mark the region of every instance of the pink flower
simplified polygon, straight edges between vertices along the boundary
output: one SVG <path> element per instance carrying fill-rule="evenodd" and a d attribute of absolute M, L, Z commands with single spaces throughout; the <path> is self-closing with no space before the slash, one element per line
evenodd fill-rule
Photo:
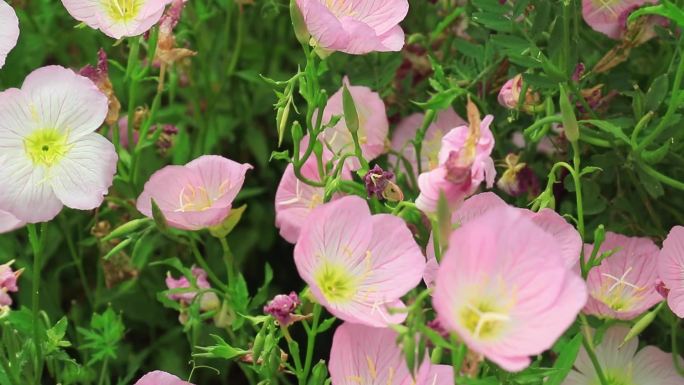
<path fill-rule="evenodd" d="M 345 77 L 344 82 L 354 100 L 358 115 L 359 123 L 358 137 L 364 158 L 369 161 L 373 160 L 385 152 L 385 143 L 389 130 L 389 124 L 384 103 L 378 94 L 367 87 L 350 85 L 349 80 Z M 342 116 L 335 126 L 326 129 L 324 133 L 324 139 L 330 146 L 333 152 L 338 155 L 349 153 L 354 153 L 354 145 L 351 133 L 347 127 L 343 114 L 343 89 L 341 89 L 330 97 L 323 112 L 322 120 L 324 124 L 330 121 L 333 116 Z M 360 162 L 354 157 L 349 160 L 352 171 L 360 168 Z"/>
<path fill-rule="evenodd" d="M 443 365 L 432 365 L 427 359 L 420 367 L 414 379 L 409 370 L 401 350 L 397 345 L 398 334 L 390 328 L 376 328 L 350 323 L 344 323 L 336 329 L 330 354 L 329 367 L 332 385 L 357 385 L 361 384 L 376 385 L 448 385 L 453 384 L 454 373 L 451 366 Z"/>
<path fill-rule="evenodd" d="M 681 376 L 674 369 L 672 356 L 653 346 L 646 346 L 637 352 L 639 344 L 638 338 L 634 338 L 621 347 L 623 341 L 630 329 L 623 326 L 613 326 L 605 332 L 601 343 L 596 347 L 595 352 L 599 363 L 609 384 L 667 385 L 681 385 L 683 381 Z M 562 385 L 595 385 L 601 382 L 585 349 L 581 348 L 574 365 L 574 369 L 568 375 Z"/>
<path fill-rule="evenodd" d="M 578 263 L 582 246 L 581 237 L 574 227 L 567 222 L 564 218 L 554 211 L 549 209 L 543 209 L 538 212 L 510 206 L 494 193 L 484 192 L 473 196 L 466 200 L 463 204 L 452 216 L 452 225 L 460 227 L 492 210 L 507 208 L 516 210 L 525 217 L 531 219 L 536 226 L 554 238 L 558 248 L 555 253 L 563 262 L 567 269 L 571 269 Z M 431 235 L 427 248 L 427 262 L 424 279 L 428 286 L 434 286 L 439 266 L 435 256 L 433 240 Z"/>
<path fill-rule="evenodd" d="M 436 168 L 439 164 L 438 158 L 439 152 L 444 135 L 454 128 L 468 124 L 451 108 L 439 112 L 434 122 L 429 126 L 421 147 L 421 165 L 428 171 Z M 414 113 L 401 121 L 394 131 L 391 143 L 391 148 L 404 156 L 410 163 L 414 173 L 418 173 L 418 168 L 415 150 L 412 142 L 421 126 L 425 115 L 421 113 Z M 393 165 L 398 164 L 397 171 L 407 172 L 404 163 L 394 155 L 388 155 L 389 163 Z"/>
<path fill-rule="evenodd" d="M 183 166 L 167 166 L 153 174 L 144 187 L 144 191 L 137 200 L 137 207 L 139 211 L 148 217 L 152 217 L 152 200 L 154 200 L 164 215 L 169 225 L 178 229 L 191 230 L 198 230 L 220 224 L 229 215 L 234 199 L 242 187 L 246 172 L 253 167 L 248 164 L 240 164 L 224 157 L 213 155 L 204 155 Z"/>
<path fill-rule="evenodd" d="M 529 365 L 531 355 L 537 355 L 548 349 L 573 322 L 587 299 L 586 286 L 583 280 L 566 265 L 557 240 L 518 209 L 507 207 L 495 207 L 476 218 L 469 220 L 451 234 L 449 241 L 450 247 L 446 252 L 438 272 L 433 302 L 439 318 L 447 329 L 458 334 L 468 346 L 508 371 L 520 371 Z"/>
<path fill-rule="evenodd" d="M 388 51 L 400 51 L 404 44 L 404 33 L 399 24 L 406 16 L 408 12 L 409 4 L 407 0 L 387 0 L 383 1 L 367 0 L 334 0 L 330 1 L 318 0 L 297 0 L 297 4 L 301 12 L 309 32 L 312 36 L 312 44 L 326 51 L 339 51 L 351 54 L 364 54 L 375 51 L 383 52 Z"/>
<path fill-rule="evenodd" d="M 684 319 L 684 227 L 680 226 L 674 226 L 670 232 L 664 243 L 658 259 L 658 270 L 660 278 L 669 290 L 667 295 L 668 305 L 677 316 Z"/>
<path fill-rule="evenodd" d="M 177 377 L 166 372 L 160 371 L 154 371 L 146 374 L 133 385 L 194 385 L 190 383 L 185 381 L 184 381 Z"/>
<path fill-rule="evenodd" d="M 11 298 L 8 294 L 10 292 L 17 292 L 19 289 L 17 285 L 17 279 L 22 274 L 22 270 L 17 271 L 13 271 L 11 267 L 14 261 L 11 261 L 7 263 L 0 265 L 0 308 L 10 306 L 13 302 Z"/>
<path fill-rule="evenodd" d="M 582 0 L 582 11 L 584 19 L 591 28 L 598 32 L 600 32 L 613 39 L 621 39 L 626 29 L 624 21 L 623 13 L 633 11 L 635 7 L 639 7 L 645 5 L 658 3 L 658 0 Z"/>
<path fill-rule="evenodd" d="M 20 33 L 18 19 L 12 7 L 3 0 L 0 0 L 0 69 L 4 66 L 6 57 L 16 44 Z"/>
<path fill-rule="evenodd" d="M 421 252 L 406 224 L 399 218 L 388 214 L 372 215 L 364 200 L 356 196 L 348 196 L 316 208 L 309 216 L 303 227 L 294 251 L 295 262 L 300 275 L 309 286 L 314 297 L 335 316 L 346 321 L 380 327 L 404 321 L 406 314 L 389 314 L 388 308 L 400 308 L 404 306 L 400 298 L 419 283 L 425 262 Z"/>
<path fill-rule="evenodd" d="M 18 219 L 12 214 L 8 212 L 0 210 L 0 234 L 9 232 L 24 226 L 24 222 Z"/>
<path fill-rule="evenodd" d="M 293 323 L 297 318 L 294 313 L 301 304 L 298 295 L 294 292 L 292 292 L 288 295 L 280 294 L 275 296 L 263 309 L 264 313 L 269 314 L 277 320 L 280 326 L 284 326 L 285 327 Z"/>
<path fill-rule="evenodd" d="M 72 17 L 79 21 L 83 22 L 94 29 L 98 29 L 110 37 L 117 39 L 125 37 L 139 36 L 148 30 L 159 21 L 167 4 L 171 3 L 171 0 L 62 0 L 63 4 Z"/>
<path fill-rule="evenodd" d="M 4 181 L 0 187 L 0 209 L 11 213 L 18 219 L 31 223 L 49 221 L 57 215 L 64 205 L 78 210 L 89 210 L 99 207 L 112 183 L 118 157 L 112 144 L 102 136 L 95 132 L 103 122 L 107 114 L 107 99 L 90 80 L 62 67 L 48 66 L 36 70 L 26 78 L 21 89 L 9 89 L 0 93 L 0 180 Z"/>
<path fill-rule="evenodd" d="M 195 279 L 194 285 L 184 275 L 177 280 L 168 273 L 165 282 L 169 289 L 190 289 L 181 293 L 169 294 L 168 298 L 172 300 L 178 301 L 185 306 L 190 305 L 199 293 L 200 295 L 200 307 L 202 311 L 207 311 L 215 309 L 220 306 L 219 299 L 215 293 L 207 290 L 212 288 L 207 279 L 207 274 L 205 270 L 194 266 L 191 271 Z"/>
<path fill-rule="evenodd" d="M 280 235 L 287 241 L 293 244 L 297 242 L 301 229 L 312 210 L 322 204 L 325 196 L 325 188 L 311 186 L 301 181 L 296 177 L 293 164 L 288 164 L 277 189 L 275 199 L 276 227 L 280 229 Z M 301 172 L 304 177 L 317 182 L 321 181 L 318 168 L 316 156 L 312 154 L 302 166 Z M 324 163 L 329 161 L 333 158 L 333 154 L 325 148 L 322 156 Z M 351 179 L 351 174 L 345 166 L 342 172 L 342 179 Z M 302 141 L 301 148 L 305 147 L 308 143 L 308 137 Z M 333 199 L 340 197 L 336 194 Z"/>
<path fill-rule="evenodd" d="M 590 298 L 583 312 L 601 317 L 631 320 L 662 300 L 655 287 L 658 277 L 657 268 L 659 249 L 649 238 L 628 237 L 607 231 L 605 240 L 600 248 L 600 254 L 614 249 L 620 249 L 603 261 L 601 265 L 592 269 L 589 273 L 587 280 Z M 590 256 L 594 245 L 585 245 L 585 255 Z"/>
<path fill-rule="evenodd" d="M 496 173 L 493 160 L 490 156 L 494 146 L 494 136 L 489 128 L 494 116 L 488 115 L 480 122 L 479 113 L 474 105 L 469 102 L 469 125 L 463 125 L 453 129 L 443 137 L 438 157 L 438 168 L 419 174 L 418 181 L 420 194 L 416 201 L 417 208 L 429 213 L 436 211 L 438 200 L 442 192 L 452 208 L 458 207 L 464 199 L 476 192 L 482 182 L 485 181 L 488 188 L 493 186 Z"/>
<path fill-rule="evenodd" d="M 518 109 L 518 106 L 521 95 L 523 84 L 523 78 L 521 74 L 518 74 L 506 82 L 502 87 L 498 95 L 498 101 L 500 105 L 508 109 Z M 527 112 L 533 112 L 536 108 L 541 106 L 540 98 L 539 94 L 528 88 L 526 92 L 525 100 L 522 103 L 522 109 Z"/>

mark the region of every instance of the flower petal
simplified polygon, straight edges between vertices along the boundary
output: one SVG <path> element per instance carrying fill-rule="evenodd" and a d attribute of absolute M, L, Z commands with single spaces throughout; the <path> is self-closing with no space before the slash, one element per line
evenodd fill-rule
<path fill-rule="evenodd" d="M 19 21 L 12 7 L 3 0 L 0 0 L 0 69 L 4 66 L 6 58 L 10 51 L 13 49 L 17 42 L 19 35 Z"/>
<path fill-rule="evenodd" d="M 115 151 L 114 145 L 102 136 L 96 133 L 92 133 L 71 144 L 69 151 L 50 171 L 50 183 L 57 197 L 68 207 L 83 210 L 90 210 L 100 206 L 112 183 L 116 170 L 118 157 Z"/>

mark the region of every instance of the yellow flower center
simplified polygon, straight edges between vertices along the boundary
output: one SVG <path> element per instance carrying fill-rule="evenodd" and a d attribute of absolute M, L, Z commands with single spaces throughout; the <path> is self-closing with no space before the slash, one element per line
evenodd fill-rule
<path fill-rule="evenodd" d="M 125 22 L 129 21 L 137 16 L 141 8 L 142 2 L 141 0 L 104 0 L 104 4 L 108 12 L 109 16 L 113 19 L 117 21 L 121 21 Z"/>
<path fill-rule="evenodd" d="M 629 267 L 621 277 L 617 277 L 606 273 L 602 274 L 604 281 L 601 287 L 595 297 L 613 310 L 618 312 L 631 310 L 637 302 L 641 299 L 645 292 L 645 287 L 640 287 L 626 280 L 633 268 Z"/>
<path fill-rule="evenodd" d="M 508 321 L 510 321 L 510 316 L 504 310 L 506 309 L 501 309 L 490 302 L 484 300 L 473 304 L 467 304 L 461 311 L 460 316 L 463 326 L 472 333 L 474 337 L 484 340 L 496 338 L 502 332 Z"/>
<path fill-rule="evenodd" d="M 194 186 L 190 184 L 186 185 L 181 191 L 179 195 L 179 208 L 175 211 L 180 212 L 204 211 L 210 209 L 214 204 L 214 203 L 225 195 L 228 189 L 229 181 L 224 181 L 216 191 L 209 191 L 203 186 Z"/>
<path fill-rule="evenodd" d="M 67 142 L 67 135 L 56 129 L 41 129 L 35 131 L 23 140 L 26 153 L 35 165 L 40 165 L 50 167 L 54 165 L 64 157 L 71 147 Z"/>
<path fill-rule="evenodd" d="M 319 269 L 315 277 L 315 280 L 322 293 L 329 302 L 334 303 L 346 302 L 352 299 L 358 291 L 357 279 L 351 275 L 349 271 L 343 267 L 326 261 Z"/>

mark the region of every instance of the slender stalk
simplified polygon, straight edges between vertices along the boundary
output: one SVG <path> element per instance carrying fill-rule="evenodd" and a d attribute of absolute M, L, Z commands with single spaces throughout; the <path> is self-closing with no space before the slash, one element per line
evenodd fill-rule
<path fill-rule="evenodd" d="M 582 325 L 581 327 L 583 334 L 583 344 L 588 355 L 596 372 L 599 379 L 601 385 L 610 385 L 607 380 L 595 352 L 595 348 L 593 343 L 593 339 L 587 319 L 585 315 L 581 314 L 580 313 L 580 317 Z"/>
<path fill-rule="evenodd" d="M 33 336 L 36 352 L 35 369 L 37 382 L 41 380 L 43 368 L 42 345 L 42 336 L 40 328 L 40 287 L 43 251 L 44 247 L 44 241 L 47 223 L 45 222 L 41 224 L 40 233 L 36 228 L 36 224 L 27 224 L 29 240 L 34 257 L 33 268 L 32 291 L 32 308 Z"/>
<path fill-rule="evenodd" d="M 454 375 L 454 384 L 459 383 L 461 370 L 467 353 L 467 347 L 465 343 L 460 343 L 457 349 L 452 349 L 451 354 L 451 358 Z"/>
<path fill-rule="evenodd" d="M 644 163 L 639 163 L 639 167 L 648 175 L 658 180 L 663 183 L 680 190 L 684 191 L 684 182 L 679 181 L 663 174 L 656 170 L 650 166 Z"/>
<path fill-rule="evenodd" d="M 223 253 L 223 257 L 227 272 L 229 280 L 229 282 L 232 282 L 234 278 L 235 264 L 235 259 L 231 249 L 230 248 L 226 238 L 219 238 L 222 247 Z"/>
<path fill-rule="evenodd" d="M 105 357 L 102 366 L 98 382 L 98 385 L 103 385 L 106 377 L 106 374 L 108 366 L 108 357 Z"/>
<path fill-rule="evenodd" d="M 318 330 L 321 312 L 321 307 L 319 303 L 314 304 L 312 325 L 309 331 L 307 331 L 307 347 L 303 371 L 303 375 L 300 379 L 300 385 L 304 385 L 307 384 L 308 379 L 311 369 L 314 350 L 316 337 L 318 333 Z"/>
<path fill-rule="evenodd" d="M 1 357 L 0 359 L 0 363 L 2 366 L 3 371 L 6 373 L 6 377 L 11 385 L 19 385 L 19 381 L 14 377 L 14 373 L 12 372 L 9 364 L 5 358 L 6 357 Z"/>
<path fill-rule="evenodd" d="M 204 258 L 198 248 L 195 240 L 191 238 L 190 243 L 191 249 L 199 265 L 207 272 L 208 276 L 216 286 L 220 288 L 220 290 L 227 293 L 229 290 L 228 286 L 226 285 L 220 280 L 209 266 Z"/>

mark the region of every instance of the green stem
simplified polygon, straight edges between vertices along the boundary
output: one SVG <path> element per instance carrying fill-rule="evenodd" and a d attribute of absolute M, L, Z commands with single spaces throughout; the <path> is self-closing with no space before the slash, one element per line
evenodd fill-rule
<path fill-rule="evenodd" d="M 677 343 L 677 335 L 678 329 L 681 324 L 681 319 L 677 319 L 677 321 L 672 323 L 671 330 L 671 341 L 672 355 L 674 366 L 676 370 L 680 376 L 684 377 L 684 368 L 682 367 L 681 358 L 679 355 Z"/>
<path fill-rule="evenodd" d="M 414 146 L 416 155 L 417 171 L 418 175 L 422 173 L 421 155 L 422 149 L 422 144 L 428 129 L 431 124 L 432 124 L 436 117 L 436 111 L 432 109 L 427 110 L 421 127 L 417 133 L 414 142 Z"/>
<path fill-rule="evenodd" d="M 314 303 L 312 326 L 307 332 L 307 347 L 303 371 L 303 375 L 299 380 L 300 385 L 306 385 L 308 380 L 312 364 L 314 350 L 316 337 L 318 333 L 318 330 L 321 312 L 321 305 L 317 303 L 315 305 Z"/>
<path fill-rule="evenodd" d="M 106 375 L 108 364 L 108 359 L 106 356 L 103 362 L 99 378 L 98 383 L 98 385 L 103 385 L 106 377 Z"/>
<path fill-rule="evenodd" d="M 64 232 L 65 239 L 70 253 L 77 270 L 86 298 L 88 302 L 91 307 L 93 306 L 93 302 L 83 266 L 83 261 L 81 257 L 79 257 L 76 247 L 69 231 L 68 230 Z M 62 214 L 59 218 L 62 229 L 69 229 L 68 222 Z"/>
<path fill-rule="evenodd" d="M 234 278 L 235 264 L 235 259 L 233 254 L 230 248 L 226 238 L 219 238 L 222 247 L 224 263 L 225 263 L 228 276 L 229 282 L 233 282 Z"/>
<path fill-rule="evenodd" d="M 551 115 L 553 116 L 548 116 L 539 120 L 538 120 L 524 130 L 524 135 L 529 137 L 531 134 L 533 132 L 538 128 L 545 125 L 552 123 L 562 123 L 562 117 L 559 115 Z"/>
<path fill-rule="evenodd" d="M 194 239 L 190 238 L 190 243 L 192 251 L 199 265 L 207 272 L 208 276 L 217 287 L 222 291 L 226 293 L 229 292 L 229 288 L 217 277 L 213 271 L 209 266 L 199 250 L 196 243 Z"/>
<path fill-rule="evenodd" d="M 599 379 L 601 385 L 610 385 L 607 380 L 604 373 L 596 354 L 593 342 L 593 338 L 586 316 L 582 314 L 579 315 L 582 324 L 581 327 L 583 334 L 583 344 L 588 355 L 593 365 Z"/>
<path fill-rule="evenodd" d="M 235 71 L 241 51 L 243 43 L 244 29 L 244 17 L 242 8 L 240 7 L 238 14 L 237 33 L 236 40 L 236 44 L 232 54 L 230 62 L 228 66 L 227 73 L 228 78 L 232 76 Z"/>
<path fill-rule="evenodd" d="M 581 179 L 581 161 L 579 145 L 577 141 L 571 142 L 573 150 L 573 164 L 574 172 L 571 174 L 574 182 L 576 195 L 577 217 L 577 222 L 578 230 L 583 241 L 585 238 L 585 226 L 583 205 L 583 201 Z M 583 250 L 581 252 L 580 260 L 582 269 L 582 273 L 585 278 L 588 273 L 587 268 L 587 262 Z"/>
<path fill-rule="evenodd" d="M 650 166 L 644 163 L 639 163 L 639 167 L 648 175 L 658 180 L 663 183 L 680 190 L 684 191 L 684 182 L 679 181 L 663 174 L 656 170 Z"/>
<path fill-rule="evenodd" d="M 659 137 L 668 126 L 676 111 L 679 106 L 677 100 L 679 97 L 679 91 L 684 73 L 684 59 L 680 51 L 680 58 L 668 106 L 666 113 L 654 130 L 637 146 L 636 151 L 637 153 L 641 153 L 646 147 Z M 681 44 L 682 40 L 680 40 L 680 46 Z"/>
<path fill-rule="evenodd" d="M 459 383 L 461 370 L 464 361 L 467 353 L 467 347 L 465 343 L 460 343 L 457 349 L 452 349 L 451 354 L 452 365 L 454 374 L 454 384 Z"/>
<path fill-rule="evenodd" d="M 44 246 L 44 241 L 47 225 L 47 221 L 41 224 L 40 233 L 36 228 L 35 224 L 27 224 L 29 240 L 34 257 L 33 268 L 32 293 L 32 308 L 33 336 L 36 353 L 35 368 L 36 378 L 39 382 L 42 377 L 43 366 L 42 347 L 42 342 L 40 326 L 40 287 L 42 263 L 42 257 Z"/>
<path fill-rule="evenodd" d="M 7 378 L 9 381 L 10 385 L 19 385 L 19 381 L 14 377 L 14 373 L 11 370 L 10 366 L 4 356 L 0 358 L 0 363 L 2 364 L 2 368 L 5 373 Z"/>

